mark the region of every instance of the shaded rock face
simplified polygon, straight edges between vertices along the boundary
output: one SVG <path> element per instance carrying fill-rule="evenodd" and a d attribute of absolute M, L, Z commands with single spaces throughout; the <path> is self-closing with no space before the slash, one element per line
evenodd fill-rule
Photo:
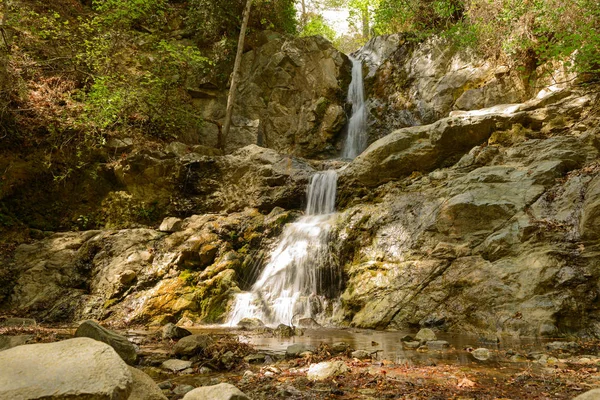
<path fill-rule="evenodd" d="M 133 321 L 163 324 L 167 322 L 222 322 L 230 299 L 235 293 L 253 282 L 264 258 L 261 245 L 267 246 L 286 222 L 294 218 L 294 213 L 279 209 L 266 216 L 252 208 L 242 213 L 235 213 L 225 216 L 210 214 L 190 217 L 182 221 L 182 230 L 171 235 L 151 229 L 133 229 L 60 233 L 30 245 L 22 245 L 17 249 L 13 266 L 18 273 L 13 292 L 5 306 L 21 314 L 35 316 L 45 322 L 76 320 L 91 318 L 99 320 L 108 319 L 119 323 Z"/>
<path fill-rule="evenodd" d="M 523 79 L 517 71 L 511 71 L 507 66 L 498 66 L 470 52 L 454 48 L 442 38 L 433 37 L 422 43 L 416 43 L 412 38 L 398 34 L 374 38 L 355 54 L 367 67 L 366 86 L 368 101 L 371 141 L 385 136 L 392 130 L 410 126 L 430 124 L 447 116 L 452 110 L 473 110 L 490 107 L 501 104 L 520 103 L 531 97 L 533 88 L 552 85 L 545 77 L 549 75 L 543 68 L 531 73 L 528 80 Z M 554 82 L 567 82 L 569 78 L 563 79 L 567 74 L 563 68 L 559 68 L 550 75 L 559 76 Z"/>
<path fill-rule="evenodd" d="M 315 172 L 312 166 L 302 159 L 283 156 L 273 150 L 251 144 L 227 156 L 205 156 L 197 153 L 192 146 L 180 155 L 168 152 L 155 152 L 141 151 L 133 154 L 115 165 L 113 170 L 115 177 L 122 189 L 122 196 L 128 196 L 130 205 L 141 202 L 154 205 L 165 214 L 174 214 L 186 216 L 203 212 L 238 211 L 248 207 L 255 207 L 267 212 L 276 207 L 301 208 L 305 200 L 305 192 L 310 176 Z M 132 207 L 114 200 L 114 196 L 106 198 L 104 205 L 108 227 L 121 227 L 124 221 L 128 221 L 127 210 Z M 133 211 L 140 209 L 134 207 Z"/>
<path fill-rule="evenodd" d="M 320 37 L 288 38 L 275 35 L 263 45 L 244 54 L 241 65 L 240 78 L 230 133 L 225 142 L 227 152 L 252 144 L 258 144 L 275 150 L 281 153 L 314 158 L 321 156 L 337 154 L 339 150 L 336 146 L 341 138 L 339 134 L 346 121 L 346 115 L 344 111 L 345 95 L 350 79 L 351 66 L 348 58 L 333 47 L 331 43 Z M 221 95 L 217 98 L 206 96 L 196 99 L 197 107 L 204 112 L 204 117 L 212 122 L 222 120 L 225 114 L 226 96 Z M 218 139 L 218 127 L 208 121 L 202 131 L 201 143 L 210 146 L 216 146 Z"/>
<path fill-rule="evenodd" d="M 428 126 L 401 129 L 374 143 L 342 172 L 340 196 L 350 204 L 338 220 L 336 247 L 346 263 L 347 288 L 342 297 L 344 311 L 338 319 L 362 327 L 430 327 L 471 332 L 499 332 L 524 335 L 553 335 L 557 334 L 600 335 L 597 280 L 599 276 L 597 238 L 600 228 L 596 220 L 598 161 L 598 116 L 592 112 L 595 97 L 583 93 L 569 92 L 508 107 L 498 107 L 466 113 L 457 113 Z M 447 146 L 435 146 L 437 141 L 446 139 Z M 472 148 L 470 140 L 480 140 L 481 144 Z M 578 122 L 583 116 L 587 121 L 584 127 Z"/>

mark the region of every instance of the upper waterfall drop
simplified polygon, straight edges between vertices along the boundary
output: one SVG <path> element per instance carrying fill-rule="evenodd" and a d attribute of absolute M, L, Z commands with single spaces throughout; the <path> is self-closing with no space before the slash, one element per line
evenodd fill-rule
<path fill-rule="evenodd" d="M 342 154 L 342 158 L 352 159 L 356 158 L 366 147 L 367 143 L 367 113 L 365 105 L 363 75 L 362 62 L 355 58 L 349 57 L 352 63 L 352 78 L 348 92 L 348 102 L 352 104 L 352 114 L 348 123 L 348 131 Z"/>

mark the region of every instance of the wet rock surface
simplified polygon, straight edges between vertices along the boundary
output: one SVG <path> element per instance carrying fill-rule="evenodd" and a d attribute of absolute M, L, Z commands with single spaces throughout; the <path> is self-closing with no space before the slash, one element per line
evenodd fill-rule
<path fill-rule="evenodd" d="M 183 230 L 168 235 L 151 229 L 116 230 L 58 233 L 34 244 L 21 246 L 16 253 L 14 261 L 19 273 L 9 301 L 10 307 L 22 314 L 35 315 L 47 321 L 64 321 L 89 318 L 119 321 L 153 321 L 161 325 L 170 322 L 188 323 L 195 321 L 215 322 L 223 319 L 232 294 L 245 282 L 252 279 L 254 257 L 265 257 L 256 244 L 264 243 L 281 231 L 283 225 L 294 217 L 295 213 L 277 209 L 266 216 L 248 208 L 245 212 L 227 215 L 199 215 L 185 219 Z"/>

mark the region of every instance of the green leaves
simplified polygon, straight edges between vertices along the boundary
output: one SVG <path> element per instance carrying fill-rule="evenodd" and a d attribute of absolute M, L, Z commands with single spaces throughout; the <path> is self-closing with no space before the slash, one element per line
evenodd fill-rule
<path fill-rule="evenodd" d="M 321 15 L 312 15 L 300 33 L 300 36 L 307 36 L 320 35 L 333 42 L 336 38 L 337 35 L 333 28 L 329 26 Z"/>
<path fill-rule="evenodd" d="M 105 25 L 130 27 L 135 24 L 145 24 L 156 25 L 162 20 L 167 4 L 166 0 L 93 0 L 92 4 L 94 8 L 99 14 L 100 19 Z"/>
<path fill-rule="evenodd" d="M 375 33 L 382 34 L 400 32 L 410 32 L 419 37 L 435 34 L 442 34 L 454 40 L 458 46 L 474 47 L 486 55 L 495 57 L 508 56 L 532 67 L 547 60 L 569 61 L 571 69 L 578 72 L 591 73 L 599 73 L 600 57 L 600 5 L 597 0 L 575 0 L 568 2 L 559 0 L 381 0 L 375 10 Z"/>

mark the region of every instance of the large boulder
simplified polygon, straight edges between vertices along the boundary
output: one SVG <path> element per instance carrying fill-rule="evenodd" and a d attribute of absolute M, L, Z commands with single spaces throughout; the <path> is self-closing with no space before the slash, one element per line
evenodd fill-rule
<path fill-rule="evenodd" d="M 354 55 L 365 63 L 368 69 L 366 78 L 367 106 L 370 116 L 369 134 L 372 140 L 385 136 L 392 130 L 417 125 L 426 125 L 446 117 L 454 110 L 474 110 L 491 107 L 501 104 L 520 103 L 540 92 L 545 93 L 565 88 L 573 77 L 566 66 L 553 67 L 543 66 L 533 73 L 525 75 L 518 70 L 481 57 L 467 49 L 452 45 L 445 38 L 433 37 L 419 43 L 402 33 L 373 38 Z"/>
<path fill-rule="evenodd" d="M 131 372 L 123 361 L 111 347 L 101 342 L 87 338 L 76 338 L 54 343 L 24 345 L 0 352 L 0 398 L 11 399 L 56 399 L 123 400 L 128 399 L 132 389 L 133 380 Z"/>
<path fill-rule="evenodd" d="M 112 347 L 126 363 L 132 365 L 136 363 L 137 359 L 137 352 L 135 346 L 124 337 L 101 326 L 94 321 L 88 320 L 80 324 L 75 333 L 75 337 L 88 337 L 105 343 Z"/>
<path fill-rule="evenodd" d="M 297 213 L 276 208 L 266 216 L 252 208 L 240 213 L 196 215 L 186 218 L 182 230 L 168 235 L 152 229 L 133 229 L 59 233 L 34 243 L 18 246 L 11 268 L 15 271 L 13 293 L 5 307 L 16 312 L 52 322 L 93 319 L 101 321 L 121 323 L 125 321 L 150 322 L 162 326 L 169 322 L 176 322 L 180 325 L 192 323 L 223 323 L 231 296 L 246 282 L 252 280 L 256 271 L 253 267 L 253 252 L 274 239 L 281 231 L 285 223 L 294 219 Z"/>
<path fill-rule="evenodd" d="M 247 207 L 255 207 L 268 212 L 274 207 L 301 208 L 306 185 L 316 170 L 304 160 L 280 154 L 275 150 L 251 144 L 224 156 L 204 156 L 194 152 L 181 156 L 169 155 L 159 152 L 139 151 L 120 161 L 113 168 L 115 178 L 124 190 L 111 193 L 104 201 L 105 218 L 113 228 L 127 227 L 135 217 L 135 210 L 146 204 L 154 203 L 157 212 L 184 215 L 189 215 L 194 213 L 242 210 Z M 164 225 L 164 229 L 173 230 L 171 226 Z"/>
<path fill-rule="evenodd" d="M 328 362 L 323 362 L 310 365 L 307 374 L 307 378 L 312 381 L 322 381 L 330 378 L 334 378 L 337 376 L 342 375 L 350 371 L 350 368 L 342 361 L 332 361 Z"/>
<path fill-rule="evenodd" d="M 531 100 L 525 103 L 501 105 L 479 110 L 466 112 L 454 112 L 449 116 L 429 125 L 413 126 L 397 130 L 373 143 L 346 168 L 341 173 L 341 182 L 356 181 L 365 186 L 377 186 L 388 181 L 404 177 L 413 173 L 428 173 L 439 167 L 450 166 L 477 146 L 491 144 L 492 135 L 522 135 L 521 142 L 543 136 L 541 132 L 534 132 L 550 126 L 560 115 L 577 117 L 592 100 L 591 95 L 571 94 L 566 97 L 558 95 L 550 95 L 546 98 Z M 557 174 L 576 167 L 584 161 L 585 155 L 571 152 L 565 153 L 561 148 L 552 148 L 538 160 L 534 170 L 539 182 L 545 184 L 552 183 Z M 462 167 L 489 161 L 483 155 L 476 161 L 474 154 L 458 164 Z M 488 152 L 487 158 L 493 158 L 495 154 Z M 526 155 L 535 158 L 535 153 Z"/>

